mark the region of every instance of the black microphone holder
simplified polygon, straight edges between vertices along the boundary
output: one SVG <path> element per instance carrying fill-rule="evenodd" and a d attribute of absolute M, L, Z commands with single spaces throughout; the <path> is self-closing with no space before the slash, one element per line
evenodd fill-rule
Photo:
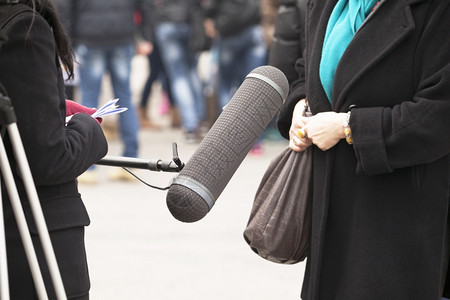
<path fill-rule="evenodd" d="M 144 169 L 152 171 L 175 172 L 179 172 L 183 169 L 184 165 L 181 161 L 178 156 L 177 144 L 174 142 L 172 145 L 173 153 L 173 157 L 172 161 L 164 161 L 160 159 L 147 160 L 145 159 L 127 157 L 113 156 L 106 156 L 95 164 L 99 165 L 121 167 L 133 168 L 138 169 Z"/>

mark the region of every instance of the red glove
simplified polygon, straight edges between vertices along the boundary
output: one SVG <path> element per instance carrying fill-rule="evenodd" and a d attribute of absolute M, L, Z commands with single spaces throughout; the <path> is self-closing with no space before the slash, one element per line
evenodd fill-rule
<path fill-rule="evenodd" d="M 69 100 L 66 99 L 66 117 L 69 116 L 79 113 L 84 113 L 90 115 L 91 115 L 97 111 L 97 109 L 93 108 L 89 108 L 78 103 L 73 101 Z M 100 125 L 102 120 L 101 118 L 96 118 L 97 121 Z"/>

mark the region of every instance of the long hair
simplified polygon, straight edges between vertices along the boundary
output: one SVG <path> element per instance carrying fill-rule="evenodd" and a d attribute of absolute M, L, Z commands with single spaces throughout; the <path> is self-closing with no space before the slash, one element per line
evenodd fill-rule
<path fill-rule="evenodd" d="M 70 39 L 64 30 L 61 23 L 55 6 L 51 0 L 26 0 L 26 2 L 33 10 L 41 15 L 48 23 L 52 29 L 58 53 L 61 63 L 65 69 L 67 73 L 69 79 L 74 77 L 74 52 L 71 43 Z"/>

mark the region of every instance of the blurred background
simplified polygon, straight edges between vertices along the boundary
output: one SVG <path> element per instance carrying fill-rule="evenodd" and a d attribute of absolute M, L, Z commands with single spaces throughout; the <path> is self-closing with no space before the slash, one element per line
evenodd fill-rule
<path fill-rule="evenodd" d="M 79 63 L 75 81 L 66 81 L 66 97 L 91 107 L 99 106 L 116 97 L 120 98 L 118 104 L 130 108 L 125 114 L 106 116 L 101 125 L 109 142 L 109 155 L 138 157 L 143 159 L 168 161 L 172 159 L 172 143 L 177 142 L 179 158 L 186 163 L 247 74 L 256 67 L 270 63 L 268 55 L 280 0 L 212 1 L 208 0 L 122 1 L 117 0 L 89 1 L 57 0 L 58 8 L 75 49 Z M 91 299 L 222 300 L 256 299 L 260 300 L 299 299 L 304 271 L 304 262 L 294 265 L 280 265 L 265 260 L 256 255 L 244 241 L 243 236 L 258 185 L 269 163 L 288 143 L 280 136 L 273 121 L 258 140 L 236 172 L 210 212 L 200 221 L 188 224 L 174 219 L 166 206 L 166 192 L 148 187 L 118 167 L 98 166 L 89 170 L 78 178 L 80 190 L 91 219 L 91 224 L 86 231 L 86 243 L 92 288 Z M 144 182 L 166 188 L 176 174 L 143 170 L 133 170 Z M 142 7 L 133 7 L 137 2 L 142 3 Z M 293 63 L 285 62 L 292 69 Z M 286 56 L 278 55 L 280 61 Z M 122 55 L 110 55 L 116 52 Z"/>
<path fill-rule="evenodd" d="M 253 253 L 244 240 L 243 235 L 258 184 L 267 166 L 280 150 L 287 146 L 287 141 L 275 138 L 263 139 L 264 152 L 259 154 L 249 154 L 239 168 L 211 211 L 199 222 L 187 224 L 176 220 L 169 212 L 165 200 L 167 192 L 150 188 L 136 180 L 111 181 L 109 177 L 110 172 L 117 167 L 98 166 L 98 181 L 94 184 L 80 183 L 80 190 L 91 218 L 91 223 L 86 232 L 88 258 L 92 285 L 91 299 L 155 299 L 160 300 L 191 299 L 202 300 L 257 299 L 261 300 L 284 299 L 299 299 L 304 269 L 304 262 L 294 265 L 281 265 L 266 261 Z M 170 126 L 171 116 L 162 109 L 163 101 L 157 85 L 152 93 L 149 109 L 152 121 L 162 127 L 158 130 L 139 130 L 140 158 L 151 160 L 155 159 L 172 160 L 172 142 L 177 142 L 179 155 L 183 162 L 187 162 L 199 144 L 185 141 L 182 129 Z M 136 101 L 144 83 L 148 70 L 145 56 L 137 55 L 133 58 L 132 71 L 132 90 Z M 115 115 L 105 117 L 103 124 L 109 143 L 109 155 L 120 155 L 121 144 L 115 129 Z M 136 170 L 136 174 L 150 184 L 165 188 L 176 174 L 142 170 Z M 109 81 L 105 78 L 100 99 L 105 102 L 113 97 Z"/>

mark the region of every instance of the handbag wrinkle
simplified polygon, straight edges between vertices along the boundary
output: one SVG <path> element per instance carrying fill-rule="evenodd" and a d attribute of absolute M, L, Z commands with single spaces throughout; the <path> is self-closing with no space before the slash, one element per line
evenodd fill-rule
<path fill-rule="evenodd" d="M 273 262 L 285 264 L 292 264 L 302 261 L 306 258 L 309 249 L 311 229 L 312 187 L 312 151 L 311 147 L 302 152 L 296 152 L 287 147 L 269 164 L 257 190 L 247 226 L 244 231 L 244 238 L 254 252 L 265 259 Z"/>

